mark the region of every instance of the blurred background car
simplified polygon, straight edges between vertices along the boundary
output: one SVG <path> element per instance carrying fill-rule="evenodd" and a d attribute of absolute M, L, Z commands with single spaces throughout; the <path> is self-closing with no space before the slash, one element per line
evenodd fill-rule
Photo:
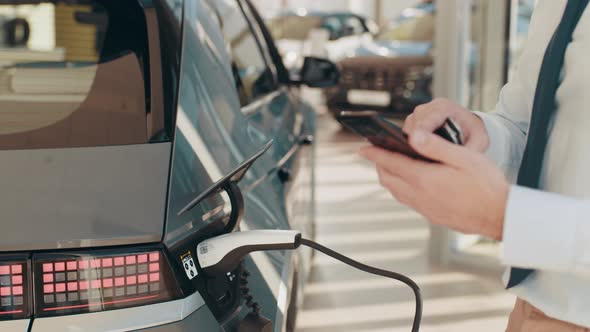
<path fill-rule="evenodd" d="M 301 68 L 305 56 L 313 55 L 327 58 L 333 61 L 337 61 L 345 56 L 347 51 L 358 47 L 362 44 L 363 40 L 370 39 L 378 30 L 376 23 L 372 20 L 357 14 L 349 12 L 309 11 L 305 9 L 300 9 L 294 12 L 287 12 L 280 15 L 267 22 L 270 31 L 276 42 L 286 67 L 290 70 L 297 70 Z"/>
<path fill-rule="evenodd" d="M 342 75 L 339 86 L 325 89 L 324 93 L 328 110 L 335 115 L 342 111 L 375 110 L 389 117 L 403 118 L 412 112 L 416 106 L 431 101 L 433 95 L 432 88 L 434 69 L 434 49 L 436 1 L 426 0 L 412 7 L 404 9 L 399 16 L 391 20 L 389 25 L 372 38 L 364 38 L 358 47 L 349 49 L 339 61 Z M 518 57 L 527 34 L 533 7 L 530 3 L 523 2 L 515 16 L 515 37 L 512 57 Z M 475 84 L 480 50 L 476 42 L 469 44 L 467 60 L 469 64 L 468 75 L 470 84 Z M 469 99 L 473 101 L 475 97 L 475 89 L 469 87 L 470 92 Z M 474 29 L 471 33 L 473 39 L 477 33 Z"/>
<path fill-rule="evenodd" d="M 339 85 L 325 90 L 326 102 L 329 111 L 335 115 L 342 111 L 369 110 L 379 111 L 389 116 L 402 117 L 412 112 L 416 106 L 428 102 L 432 99 L 433 58 L 431 53 L 433 47 L 435 11 L 435 5 L 428 3 L 404 10 L 400 16 L 373 38 L 365 40 L 356 48 L 349 50 L 346 57 L 338 62 L 341 68 L 341 79 Z"/>

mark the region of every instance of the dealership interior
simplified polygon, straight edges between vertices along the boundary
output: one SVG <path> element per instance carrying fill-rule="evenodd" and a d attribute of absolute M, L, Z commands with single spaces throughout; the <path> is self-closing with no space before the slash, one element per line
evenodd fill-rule
<path fill-rule="evenodd" d="M 402 283 L 356 269 L 308 248 L 289 252 L 310 239 L 361 263 L 407 276 L 422 288 L 423 310 L 420 332 L 504 331 L 516 299 L 503 285 L 502 243 L 489 238 L 459 233 L 429 223 L 422 215 L 399 202 L 380 183 L 375 167 L 358 153 L 370 144 L 339 121 L 342 114 L 373 114 L 401 127 L 417 106 L 445 97 L 472 111 L 491 112 L 524 47 L 536 0 L 116 0 L 0 0 L 0 81 L 0 331 L 147 331 L 406 332 L 415 320 L 416 294 Z M 206 256 L 239 242 L 234 233 L 253 234 L 251 242 L 220 257 L 215 270 L 206 268 Z M 293 246 L 260 242 L 279 230 L 295 234 Z"/>
<path fill-rule="evenodd" d="M 348 85 L 348 91 L 340 102 L 348 107 L 389 112 L 396 122 L 402 123 L 409 109 L 434 97 L 450 98 L 473 110 L 490 111 L 494 109 L 499 92 L 523 46 L 535 1 L 459 0 L 430 1 L 394 0 L 357 0 L 305 1 L 258 0 L 257 4 L 267 18 L 271 32 L 276 25 L 275 37 L 286 63 L 296 63 L 301 52 L 334 59 L 342 65 L 341 85 Z M 335 104 L 332 91 L 323 92 L 306 91 L 307 98 L 315 104 L 318 112 L 316 203 L 317 240 L 367 264 L 408 273 L 422 287 L 426 312 L 422 326 L 423 331 L 504 331 L 515 297 L 506 292 L 501 281 L 500 246 L 497 242 L 476 236 L 464 235 L 429 225 L 421 216 L 393 200 L 390 194 L 379 185 L 375 168 L 358 155 L 358 150 L 367 143 L 334 121 L 333 113 L 342 110 L 342 105 Z M 303 307 L 298 316 L 297 332 L 357 331 L 406 331 L 413 318 L 413 293 L 400 285 L 394 287 L 388 280 L 369 276 L 325 257 L 315 256 L 309 282 L 304 289 Z M 322 38 L 311 28 L 313 20 L 336 13 L 356 14 L 367 20 L 368 33 L 352 33 L 357 26 L 354 18 L 349 18 L 349 34 L 342 38 Z M 370 80 L 388 80 L 379 70 L 392 70 L 393 66 L 420 72 L 404 86 L 375 86 Z M 389 88 L 402 90 L 397 97 L 386 92 Z M 367 80 L 353 86 L 348 80 Z"/>

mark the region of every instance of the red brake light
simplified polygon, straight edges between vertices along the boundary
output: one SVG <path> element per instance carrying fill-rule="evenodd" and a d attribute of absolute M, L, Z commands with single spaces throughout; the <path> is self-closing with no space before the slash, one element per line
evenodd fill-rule
<path fill-rule="evenodd" d="M 60 315 L 107 310 L 167 301 L 178 295 L 178 289 L 171 276 L 169 266 L 165 256 L 156 251 L 138 252 L 126 254 L 116 254 L 97 255 L 83 254 L 67 255 L 35 256 L 34 261 L 36 316 Z"/>
<path fill-rule="evenodd" d="M 27 271 L 27 263 L 24 261 L 7 261 L 5 262 L 0 262 L 0 320 L 7 320 L 24 318 L 29 317 Z"/>

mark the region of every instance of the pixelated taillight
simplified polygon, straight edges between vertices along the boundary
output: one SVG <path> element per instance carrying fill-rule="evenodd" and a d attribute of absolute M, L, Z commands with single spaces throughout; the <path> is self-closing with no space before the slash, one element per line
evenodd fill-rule
<path fill-rule="evenodd" d="M 169 264 L 165 257 L 160 251 L 154 250 L 121 253 L 87 254 L 83 253 L 58 255 L 35 255 L 33 263 L 35 295 L 35 316 L 47 316 L 62 315 L 118 309 L 167 301 L 180 296 L 179 288 L 172 275 Z"/>
<path fill-rule="evenodd" d="M 0 262 L 0 321 L 5 320 L 11 320 L 27 318 L 30 314 L 28 276 L 28 268 L 26 260 L 6 260 L 2 259 Z"/>

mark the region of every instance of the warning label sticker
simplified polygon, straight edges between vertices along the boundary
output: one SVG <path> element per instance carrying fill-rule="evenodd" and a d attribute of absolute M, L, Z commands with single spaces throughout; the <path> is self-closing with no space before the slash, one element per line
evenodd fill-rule
<path fill-rule="evenodd" d="M 180 257 L 186 274 L 189 279 L 190 280 L 191 280 L 198 275 L 197 269 L 193 258 L 190 252 L 190 251 Z"/>

